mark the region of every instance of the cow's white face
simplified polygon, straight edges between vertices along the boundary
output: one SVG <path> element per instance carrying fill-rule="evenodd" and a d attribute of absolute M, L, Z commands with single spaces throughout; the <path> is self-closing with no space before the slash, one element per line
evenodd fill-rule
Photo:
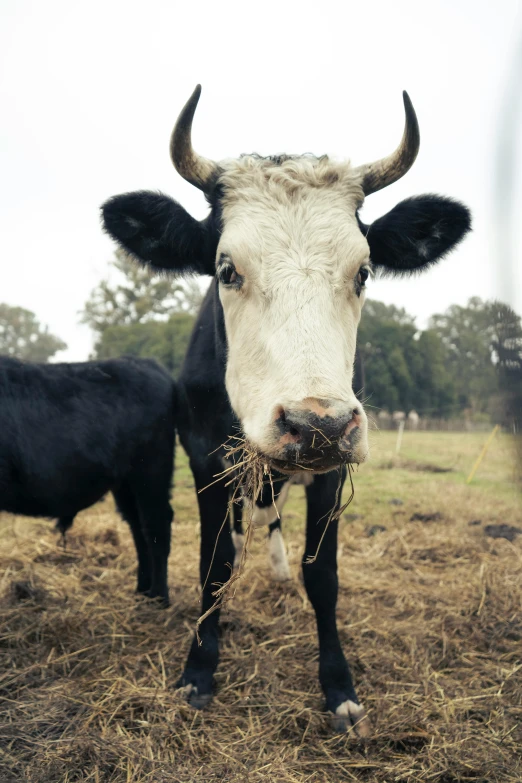
<path fill-rule="evenodd" d="M 219 181 L 222 187 L 222 232 L 217 250 L 216 263 L 220 299 L 223 306 L 228 346 L 226 387 L 233 408 L 240 421 L 246 438 L 277 465 L 291 471 L 293 463 L 321 471 L 343 462 L 363 462 L 368 455 L 367 418 L 352 388 L 356 335 L 364 299 L 364 281 L 370 269 L 369 247 L 357 223 L 356 212 L 364 198 L 359 179 L 347 163 L 337 164 L 326 159 L 292 158 L 278 165 L 268 160 L 246 157 L 227 166 Z"/>

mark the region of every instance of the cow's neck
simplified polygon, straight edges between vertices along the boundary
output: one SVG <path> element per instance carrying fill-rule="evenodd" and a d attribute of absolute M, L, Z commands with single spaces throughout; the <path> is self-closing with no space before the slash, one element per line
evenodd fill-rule
<path fill-rule="evenodd" d="M 193 330 L 179 379 L 181 415 L 192 421 L 192 428 L 202 442 L 201 447 L 206 456 L 222 444 L 230 435 L 238 433 L 238 425 L 231 409 L 225 385 L 226 357 L 226 337 L 222 306 L 218 295 L 217 283 L 213 280 L 206 294 Z"/>

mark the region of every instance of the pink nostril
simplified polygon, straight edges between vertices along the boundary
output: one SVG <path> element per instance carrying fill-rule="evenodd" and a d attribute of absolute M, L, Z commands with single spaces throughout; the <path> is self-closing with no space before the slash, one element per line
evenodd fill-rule
<path fill-rule="evenodd" d="M 358 408 L 354 408 L 352 412 L 352 416 L 347 425 L 343 433 L 343 437 L 347 437 L 352 430 L 356 428 L 360 425 L 360 412 Z"/>

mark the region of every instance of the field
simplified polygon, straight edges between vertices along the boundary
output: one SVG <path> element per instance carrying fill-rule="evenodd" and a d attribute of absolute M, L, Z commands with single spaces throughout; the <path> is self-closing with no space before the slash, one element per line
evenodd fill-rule
<path fill-rule="evenodd" d="M 135 558 L 129 531 L 116 515 L 111 497 L 79 515 L 64 551 L 50 521 L 0 515 L 0 781 L 121 783 L 238 782 L 356 781 L 454 783 L 461 781 L 519 783 L 522 779 L 522 537 L 493 538 L 491 525 L 522 526 L 522 513 L 515 478 L 512 436 L 498 435 L 471 485 L 464 483 L 485 438 L 484 434 L 405 433 L 399 458 L 394 453 L 395 433 L 373 433 L 372 461 L 354 474 L 355 498 L 342 519 L 339 557 L 341 586 L 338 613 L 341 637 L 361 698 L 370 715 L 373 733 L 369 741 L 331 733 L 318 682 L 315 622 L 298 573 L 303 540 L 303 488 L 293 487 L 283 520 L 293 580 L 279 585 L 270 580 L 264 530 L 256 531 L 251 556 L 236 595 L 223 616 L 222 654 L 214 702 L 203 712 L 192 712 L 175 687 L 198 615 L 198 527 L 193 486 L 184 454 L 178 452 L 174 506 L 176 514 L 170 569 L 171 608 L 163 610 L 133 595 Z"/>

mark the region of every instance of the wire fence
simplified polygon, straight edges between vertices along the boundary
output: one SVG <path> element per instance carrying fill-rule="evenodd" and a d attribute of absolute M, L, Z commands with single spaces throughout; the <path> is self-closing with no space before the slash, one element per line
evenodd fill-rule
<path fill-rule="evenodd" d="M 492 421 L 489 416 L 479 417 L 470 416 L 469 412 L 453 415 L 446 416 L 420 415 L 414 411 L 407 414 L 398 410 L 391 414 L 384 410 L 374 410 L 369 412 L 371 421 L 380 430 L 396 430 L 400 428 L 409 431 L 473 432 L 490 432 L 492 427 L 499 422 Z M 513 426 L 502 426 L 505 431 L 515 432 Z"/>

